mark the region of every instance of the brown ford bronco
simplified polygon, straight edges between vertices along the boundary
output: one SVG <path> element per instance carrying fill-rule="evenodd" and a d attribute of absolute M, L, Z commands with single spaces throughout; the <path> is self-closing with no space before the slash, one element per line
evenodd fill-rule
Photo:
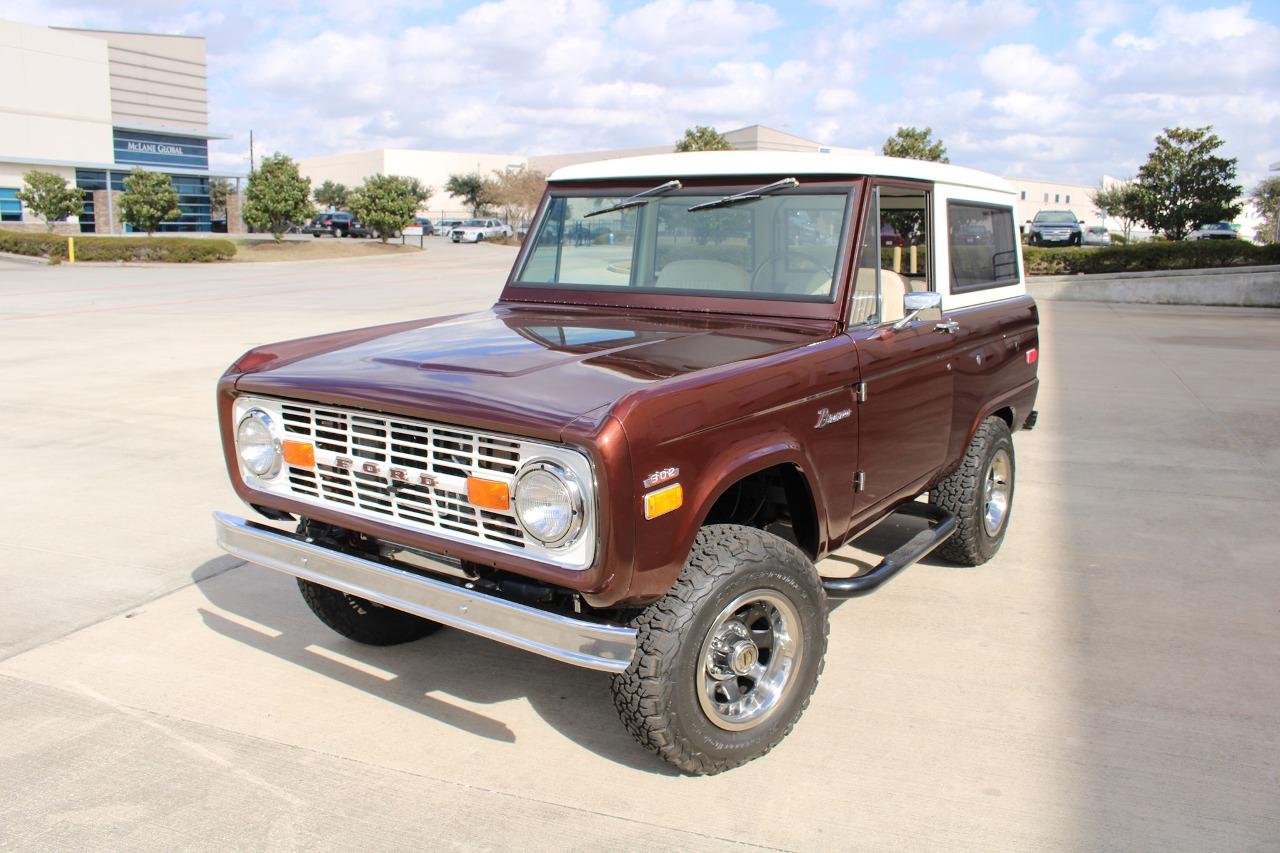
<path fill-rule="evenodd" d="M 239 495 L 261 515 L 294 531 L 217 513 L 218 542 L 239 558 L 298 577 L 303 599 L 326 625 L 358 643 L 389 644 L 416 640 L 446 624 L 561 661 L 612 673 L 614 704 L 637 741 L 687 773 L 716 773 L 762 755 L 779 742 L 800 717 L 816 685 L 826 651 L 828 599 L 863 595 L 932 550 L 961 565 L 978 565 L 993 557 L 1008 529 L 1016 469 L 1011 433 L 1036 421 L 1037 308 L 1025 292 L 1011 187 L 996 177 L 948 165 L 867 156 L 726 152 L 664 155 L 573 166 L 556 172 L 498 302 L 483 313 L 411 321 L 259 347 L 238 358 L 218 384 L 218 413 L 229 475 Z M 823 577 L 814 565 L 890 515 L 911 530 L 876 566 L 854 578 Z M 901 237 L 882 246 L 883 228 Z"/>

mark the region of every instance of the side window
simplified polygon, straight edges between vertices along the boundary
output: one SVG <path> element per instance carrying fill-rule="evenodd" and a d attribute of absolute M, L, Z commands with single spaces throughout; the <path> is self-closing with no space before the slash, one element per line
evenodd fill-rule
<path fill-rule="evenodd" d="M 948 207 L 948 232 L 950 247 L 951 291 L 958 294 L 1016 283 L 1018 278 L 1016 239 L 1011 208 L 973 203 L 949 202 Z"/>
<path fill-rule="evenodd" d="M 879 212 L 878 249 L 880 270 L 881 322 L 895 322 L 905 315 L 904 299 L 907 293 L 933 290 L 929 278 L 930 224 L 929 211 L 929 194 L 923 190 L 887 186 L 879 188 Z M 942 319 L 940 310 L 934 308 L 919 318 L 926 321 Z"/>
<path fill-rule="evenodd" d="M 878 248 L 880 227 L 878 206 L 879 190 L 873 189 L 870 197 L 868 214 L 862 236 L 859 254 L 859 264 L 855 274 L 851 308 L 851 324 L 879 323 L 879 293 L 880 253 Z"/>

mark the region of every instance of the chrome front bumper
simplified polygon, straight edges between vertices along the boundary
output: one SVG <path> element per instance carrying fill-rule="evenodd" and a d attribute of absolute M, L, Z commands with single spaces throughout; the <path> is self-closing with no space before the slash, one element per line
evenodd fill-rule
<path fill-rule="evenodd" d="M 636 633 L 633 629 L 607 625 L 562 616 L 311 543 L 287 533 L 253 523 L 225 513 L 213 513 L 218 544 L 231 555 L 256 564 L 532 652 L 578 666 L 617 673 L 627 669 L 636 649 Z"/>

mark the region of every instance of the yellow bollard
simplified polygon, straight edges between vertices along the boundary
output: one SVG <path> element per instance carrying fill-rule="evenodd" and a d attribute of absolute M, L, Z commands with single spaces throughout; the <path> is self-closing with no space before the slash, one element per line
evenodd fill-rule
<path fill-rule="evenodd" d="M 68 259 L 70 264 L 75 264 L 75 245 L 73 237 L 68 237 Z"/>
<path fill-rule="evenodd" d="M 910 272 L 913 276 L 918 273 L 917 253 L 917 246 L 913 244 L 910 248 Z"/>

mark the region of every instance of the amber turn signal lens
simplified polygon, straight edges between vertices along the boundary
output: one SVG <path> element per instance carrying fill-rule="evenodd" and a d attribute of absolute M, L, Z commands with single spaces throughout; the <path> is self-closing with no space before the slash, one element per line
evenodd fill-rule
<path fill-rule="evenodd" d="M 644 502 L 645 518 L 650 520 L 675 510 L 682 506 L 683 500 L 682 486 L 677 483 L 644 495 Z"/>
<path fill-rule="evenodd" d="M 467 478 L 468 499 L 471 504 L 484 508 L 507 511 L 510 506 L 510 490 L 506 483 L 471 476 Z"/>
<path fill-rule="evenodd" d="M 314 444 L 289 440 L 284 440 L 282 446 L 284 459 L 288 464 L 299 467 L 314 468 L 315 464 Z"/>

